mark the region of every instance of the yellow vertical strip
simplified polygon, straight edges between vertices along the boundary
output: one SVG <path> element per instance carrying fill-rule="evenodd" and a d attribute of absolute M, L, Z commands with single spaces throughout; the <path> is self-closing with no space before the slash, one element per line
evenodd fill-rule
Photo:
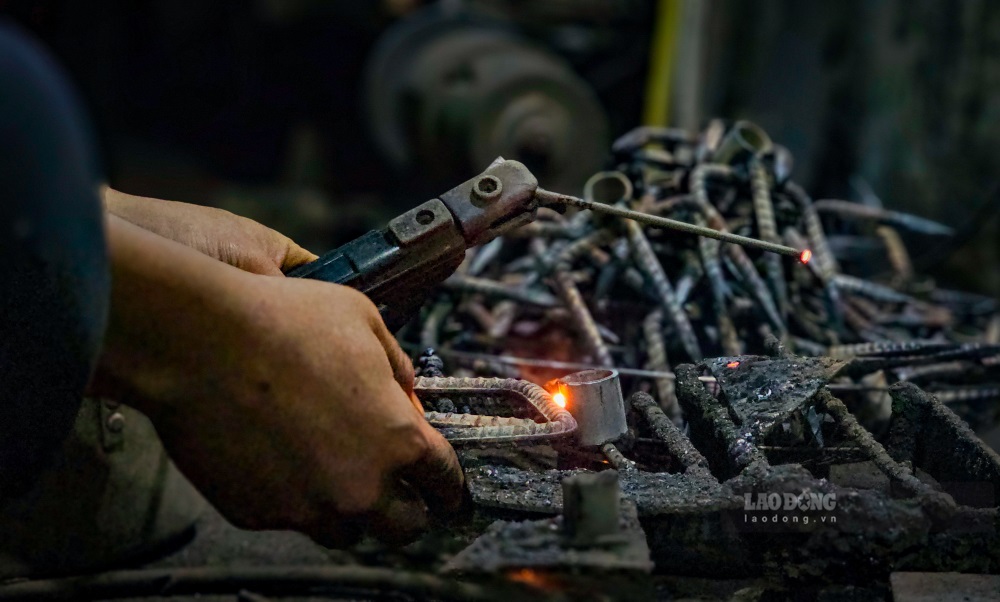
<path fill-rule="evenodd" d="M 652 38 L 643 117 L 643 124 L 651 126 L 664 126 L 668 124 L 670 105 L 671 85 L 677 42 L 681 20 L 681 0 L 658 0 Z"/>

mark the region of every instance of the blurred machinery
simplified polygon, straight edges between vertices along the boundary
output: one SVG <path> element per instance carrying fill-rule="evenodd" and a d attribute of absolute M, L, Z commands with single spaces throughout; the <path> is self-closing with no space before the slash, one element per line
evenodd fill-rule
<path fill-rule="evenodd" d="M 520 161 L 556 191 L 573 191 L 602 163 L 609 135 L 607 117 L 593 90 L 564 60 L 522 36 L 512 25 L 470 12 L 450 13 L 435 6 L 392 27 L 379 41 L 367 68 L 364 96 L 368 122 L 377 145 L 396 169 L 421 171 L 421 178 L 445 181 L 455 174 L 476 171 L 498 156 Z"/>

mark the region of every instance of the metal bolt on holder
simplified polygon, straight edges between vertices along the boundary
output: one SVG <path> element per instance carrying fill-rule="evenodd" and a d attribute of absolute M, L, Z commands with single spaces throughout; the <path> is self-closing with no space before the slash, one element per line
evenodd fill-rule
<path fill-rule="evenodd" d="M 496 199 L 501 195 L 503 188 L 501 180 L 495 176 L 491 175 L 483 175 L 475 181 L 472 190 L 473 194 L 477 199 L 485 201 Z"/>

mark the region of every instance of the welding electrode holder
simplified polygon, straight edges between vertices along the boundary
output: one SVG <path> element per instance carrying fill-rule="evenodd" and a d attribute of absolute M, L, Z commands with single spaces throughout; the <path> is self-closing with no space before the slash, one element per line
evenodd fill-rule
<path fill-rule="evenodd" d="M 314 279 L 350 286 L 365 294 L 374 302 L 388 327 L 393 331 L 401 327 L 417 312 L 430 291 L 454 272 L 463 259 L 467 248 L 483 244 L 511 229 L 533 221 L 535 216 L 537 180 L 522 163 L 499 158 L 481 174 L 391 220 L 385 229 L 371 231 L 307 264 L 290 271 L 287 276 Z"/>

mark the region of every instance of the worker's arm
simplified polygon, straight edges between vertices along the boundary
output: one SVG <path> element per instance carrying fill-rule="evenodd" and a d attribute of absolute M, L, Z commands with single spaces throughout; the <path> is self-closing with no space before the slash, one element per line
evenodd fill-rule
<path fill-rule="evenodd" d="M 0 503 L 25 493 L 38 483 L 37 475 L 52 463 L 76 419 L 82 395 L 97 356 L 104 327 L 109 282 L 102 225 L 104 220 L 95 193 L 101 175 L 86 120 L 65 77 L 35 41 L 0 16 Z"/>
<path fill-rule="evenodd" d="M 299 246 L 289 238 L 257 222 L 220 209 L 191 204 L 130 195 L 103 185 L 101 195 L 105 208 L 109 213 L 157 234 L 195 249 L 205 254 L 246 271 L 269 275 L 279 275 L 299 265 L 315 260 L 317 256 Z"/>
<path fill-rule="evenodd" d="M 302 279 L 273 278 L 242 271 L 110 215 L 107 229 L 112 275 L 110 319 L 92 391 L 130 404 L 149 415 L 175 463 L 222 513 L 238 525 L 254 528 L 291 528 L 304 531 L 323 543 L 343 544 L 367 530 L 388 539 L 409 537 L 427 523 L 425 504 L 433 511 L 449 512 L 461 501 L 461 472 L 451 447 L 425 420 L 411 399 L 413 370 L 367 297 L 347 287 Z"/>

